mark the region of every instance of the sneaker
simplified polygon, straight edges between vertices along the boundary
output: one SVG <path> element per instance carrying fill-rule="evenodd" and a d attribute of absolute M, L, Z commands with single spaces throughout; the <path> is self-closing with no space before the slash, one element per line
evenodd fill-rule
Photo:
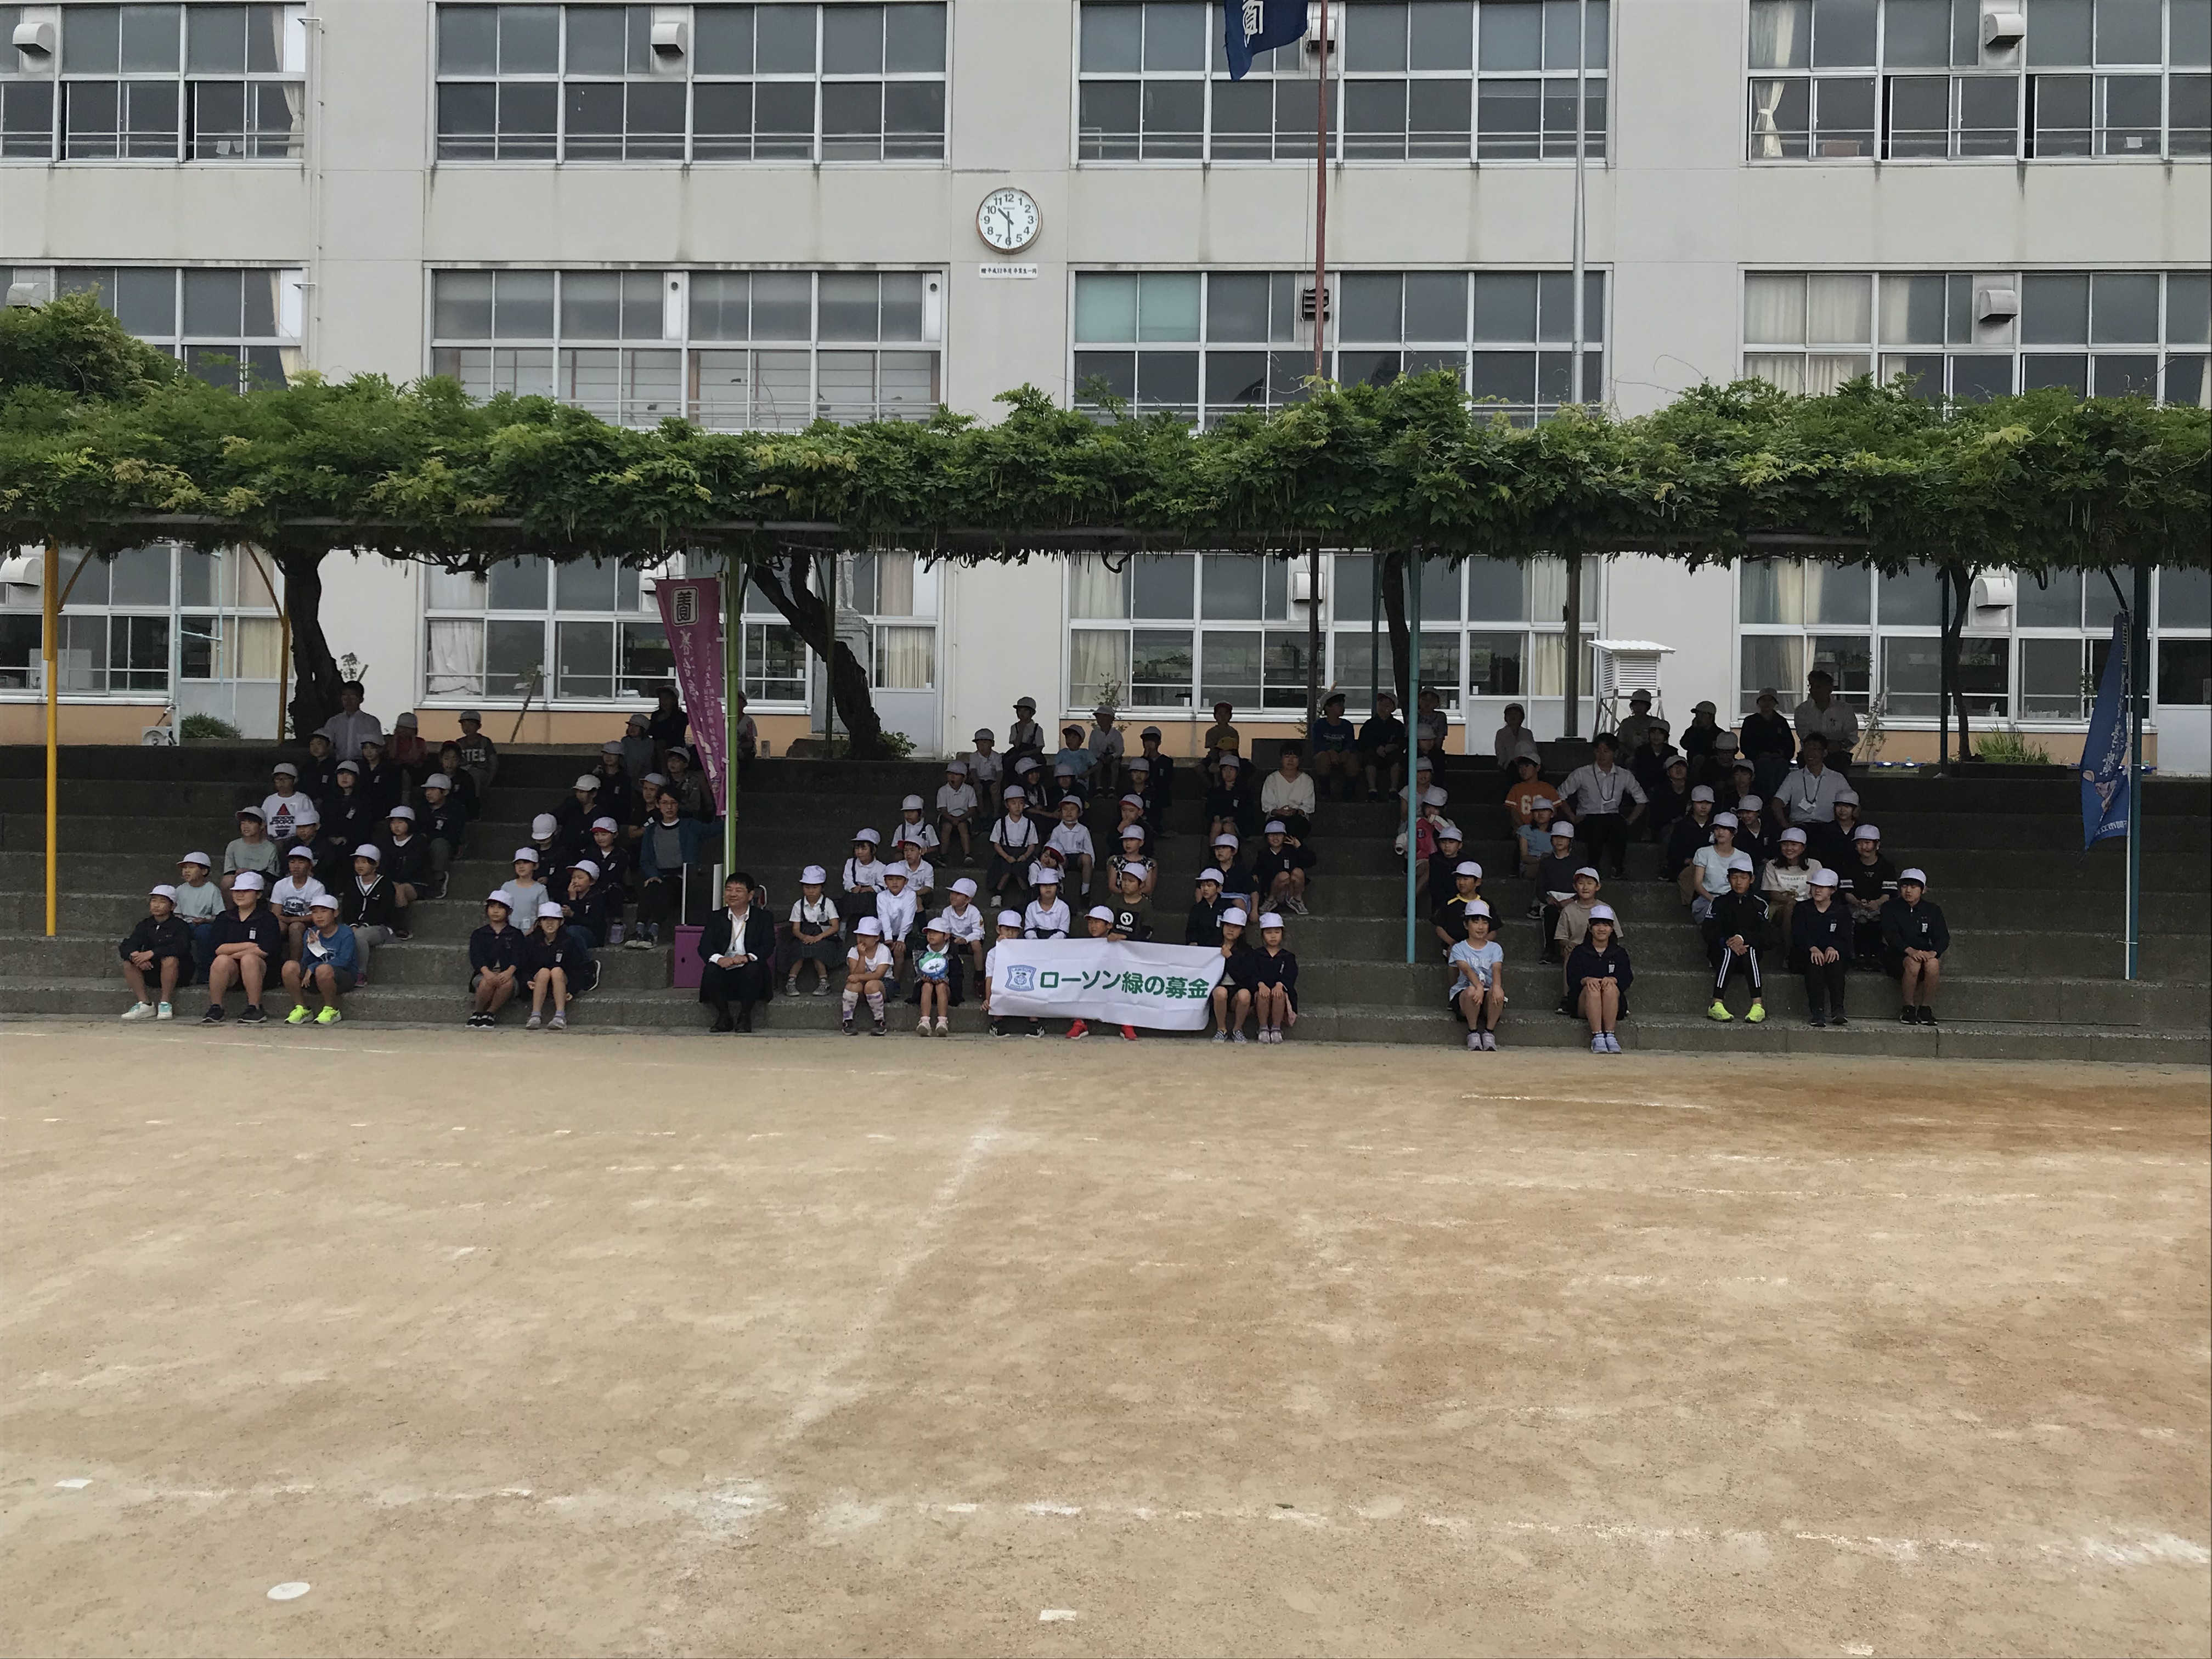
<path fill-rule="evenodd" d="M 1616 1033 L 1609 1032 L 1604 1034 L 1607 1045 L 1607 1053 L 1617 1055 L 1623 1052 Z"/>
<path fill-rule="evenodd" d="M 1839 1012 L 1832 1015 L 1830 1019 L 1830 1024 L 1838 1027 L 1842 1027 L 1849 1024 L 1849 1018 L 1844 1014 Z"/>
<path fill-rule="evenodd" d="M 1918 1022 L 1922 1026 L 1935 1027 L 1938 1023 L 1934 1009 L 1929 1006 L 1923 1005 L 1919 1007 L 1918 1012 L 1919 1016 Z"/>
<path fill-rule="evenodd" d="M 465 1026 L 469 1029 L 480 1029 L 484 1024 L 484 1016 L 479 1012 L 471 1012 L 465 1018 Z"/>
<path fill-rule="evenodd" d="M 1241 1027 L 1231 1035 L 1231 1041 L 1236 1044 L 1246 1044 L 1249 1040 Z"/>
<path fill-rule="evenodd" d="M 171 1003 L 164 1002 L 158 1005 L 156 1018 L 161 1021 L 168 1021 L 174 1018 L 174 1012 Z"/>
<path fill-rule="evenodd" d="M 996 1021 L 991 1021 L 987 1027 L 988 1036 L 994 1038 L 1004 1038 L 1011 1035 L 1002 1029 Z"/>
<path fill-rule="evenodd" d="M 643 933 L 638 933 L 631 936 L 625 939 L 620 948 L 631 951 L 644 951 L 651 948 L 650 941 Z"/>
<path fill-rule="evenodd" d="M 1041 1024 L 1033 1021 L 1024 1035 L 1030 1038 L 1042 1038 L 1044 1034 Z"/>
<path fill-rule="evenodd" d="M 841 1019 L 841 1029 L 844 1036 L 850 1036 L 856 1035 L 854 1021 L 848 1014 Z"/>
<path fill-rule="evenodd" d="M 796 996 L 799 993 L 798 981 L 794 975 L 787 979 L 784 988 L 784 992 L 787 996 Z"/>
<path fill-rule="evenodd" d="M 829 990 L 829 983 L 826 978 L 816 984 L 810 994 L 816 997 L 826 996 Z"/>
<path fill-rule="evenodd" d="M 319 1026 L 329 1026 L 340 1022 L 343 1016 L 338 1007 L 333 1005 L 328 1005 L 316 1016 L 315 1022 Z"/>
<path fill-rule="evenodd" d="M 1899 1018 L 1900 1023 L 1909 1025 L 1917 1025 L 1919 1022 L 1918 1012 L 1916 1006 L 1911 1005 L 1905 1005 L 1901 1008 Z"/>
<path fill-rule="evenodd" d="M 1717 1022 L 1727 1022 L 1732 1020 L 1733 1017 L 1722 1001 L 1717 999 L 1707 1010 L 1707 1018 Z"/>
<path fill-rule="evenodd" d="M 240 1023 L 257 1025 L 266 1022 L 265 1012 L 258 1005 L 250 1003 L 243 1009 L 240 1017 Z"/>
<path fill-rule="evenodd" d="M 565 1011 L 555 1012 L 548 1024 L 548 1029 L 554 1031 L 566 1030 L 567 1025 Z"/>
<path fill-rule="evenodd" d="M 935 1035 L 941 1038 L 950 1038 L 951 1035 L 948 1018 L 941 1017 L 936 1021 Z"/>
<path fill-rule="evenodd" d="M 1224 1030 L 1216 1029 L 1211 1038 L 1211 1042 L 1217 1044 L 1226 1044 L 1229 1041 L 1229 1034 Z"/>
<path fill-rule="evenodd" d="M 531 1031 L 538 1031 L 543 1029 L 544 1022 L 542 1013 L 534 1010 L 529 1017 L 525 1030 Z"/>
<path fill-rule="evenodd" d="M 394 927 L 392 933 L 393 939 L 398 942 L 405 942 L 411 941 L 413 935 L 411 929 L 404 929 Z"/>
<path fill-rule="evenodd" d="M 1494 1031 L 1486 1030 L 1482 1033 L 1484 1050 L 1487 1052 L 1496 1052 L 1498 1048 Z"/>
<path fill-rule="evenodd" d="M 1125 1024 L 1120 1026 L 1120 1034 L 1125 1041 L 1134 1042 L 1138 1040 L 1137 1032 L 1133 1026 Z"/>
<path fill-rule="evenodd" d="M 299 1004 L 295 1006 L 286 1018 L 284 1023 L 290 1026 L 298 1026 L 306 1024 L 310 1017 L 308 1010 L 304 1004 Z"/>
<path fill-rule="evenodd" d="M 1072 1022 L 1066 1033 L 1067 1040 L 1081 1040 L 1088 1036 L 1088 1023 L 1081 1019 L 1077 1019 Z"/>
<path fill-rule="evenodd" d="M 886 1035 L 886 1028 L 884 1021 L 881 1019 L 875 1019 L 872 1024 L 870 1036 L 881 1038 Z"/>
<path fill-rule="evenodd" d="M 1600 1054 L 1610 1053 L 1603 1034 L 1595 1034 L 1591 1036 L 1590 1045 L 1591 1052 Z"/>
<path fill-rule="evenodd" d="M 1814 1029 L 1825 1029 L 1828 1023 L 1826 1018 L 1817 1013 L 1810 1017 L 1809 1024 Z"/>
<path fill-rule="evenodd" d="M 144 1002 L 137 1002 L 125 1011 L 119 1018 L 125 1022 L 143 1020 L 154 1018 L 155 1014 L 155 1004 Z"/>
<path fill-rule="evenodd" d="M 222 1023 L 225 1018 L 223 1010 L 220 1005 L 211 1003 L 201 1020 L 202 1024 L 215 1024 Z"/>
<path fill-rule="evenodd" d="M 1483 1048 L 1480 1039 L 1481 1034 L 1470 1030 L 1466 1036 L 1466 1045 L 1469 1051 L 1481 1052 Z"/>
<path fill-rule="evenodd" d="M 928 1036 L 931 1032 L 931 1022 L 928 1017 L 925 1015 L 917 1023 L 916 1030 L 919 1035 Z"/>
<path fill-rule="evenodd" d="M 1744 1018 L 1747 1023 L 1756 1024 L 1764 1022 L 1766 1018 L 1766 1013 L 1762 1002 L 1754 1001 Z"/>

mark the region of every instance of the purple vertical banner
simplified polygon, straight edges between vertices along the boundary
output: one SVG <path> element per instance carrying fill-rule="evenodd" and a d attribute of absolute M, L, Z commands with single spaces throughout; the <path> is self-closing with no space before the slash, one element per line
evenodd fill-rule
<path fill-rule="evenodd" d="M 720 580 L 713 577 L 657 581 L 656 594 L 696 753 L 718 811 L 727 811 L 724 753 L 726 737 L 723 684 L 725 669 Z"/>

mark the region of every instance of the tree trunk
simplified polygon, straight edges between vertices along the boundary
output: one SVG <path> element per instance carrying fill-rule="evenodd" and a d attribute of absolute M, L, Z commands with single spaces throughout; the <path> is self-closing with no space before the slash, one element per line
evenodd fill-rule
<path fill-rule="evenodd" d="M 1392 670 L 1389 681 L 1398 700 L 1401 718 L 1411 720 L 1414 708 L 1408 676 L 1411 644 L 1405 587 L 1407 555 L 1398 550 L 1383 555 L 1382 595 Z"/>
<path fill-rule="evenodd" d="M 834 605 L 799 581 L 787 580 L 793 562 L 781 560 L 757 563 L 751 568 L 754 583 L 800 637 L 827 665 L 831 702 L 848 732 L 850 754 L 855 758 L 875 758 L 883 752 L 881 722 L 873 707 L 867 672 L 836 634 Z"/>
<path fill-rule="evenodd" d="M 1959 757 L 1961 762 L 1972 758 L 1966 702 L 1960 675 L 1963 627 L 1972 603 L 1972 573 L 1962 566 L 1948 566 L 1951 601 L 1950 613 L 1942 618 L 1942 651 L 1944 661 L 1945 678 L 1958 715 Z"/>
<path fill-rule="evenodd" d="M 319 614 L 323 589 L 319 568 L 327 550 L 321 549 L 291 549 L 270 554 L 283 577 L 284 601 L 290 617 L 294 688 L 289 708 L 293 732 L 301 737 L 314 732 L 339 711 L 342 675 L 325 636 Z"/>

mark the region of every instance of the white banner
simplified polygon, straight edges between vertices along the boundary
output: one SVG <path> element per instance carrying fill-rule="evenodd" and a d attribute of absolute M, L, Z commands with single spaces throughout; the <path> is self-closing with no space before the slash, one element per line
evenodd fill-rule
<path fill-rule="evenodd" d="M 1079 1018 L 1159 1030 L 1202 1030 L 1207 1024 L 1210 994 L 1221 977 L 1224 962 L 1215 948 L 1088 939 L 1009 940 L 998 943 L 990 1006 L 993 1015 Z"/>

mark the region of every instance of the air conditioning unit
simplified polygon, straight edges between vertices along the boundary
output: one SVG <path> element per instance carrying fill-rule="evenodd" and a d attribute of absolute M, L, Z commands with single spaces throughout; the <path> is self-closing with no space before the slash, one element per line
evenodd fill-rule
<path fill-rule="evenodd" d="M 2018 46 L 2023 40 L 2027 30 L 2026 14 L 2022 9 L 2001 8 L 1985 10 L 1982 15 L 1981 44 L 1986 50 L 2008 51 Z"/>
<path fill-rule="evenodd" d="M 1976 289 L 1974 296 L 1974 313 L 1977 322 L 1984 324 L 2009 323 L 2019 316 L 2020 301 L 2017 289 L 1993 286 Z"/>
<path fill-rule="evenodd" d="M 46 19 L 19 21 L 12 32 L 14 47 L 28 61 L 27 67 L 41 70 L 51 64 L 57 47 L 57 28 L 54 21 Z"/>

